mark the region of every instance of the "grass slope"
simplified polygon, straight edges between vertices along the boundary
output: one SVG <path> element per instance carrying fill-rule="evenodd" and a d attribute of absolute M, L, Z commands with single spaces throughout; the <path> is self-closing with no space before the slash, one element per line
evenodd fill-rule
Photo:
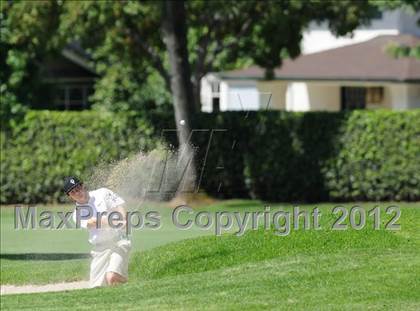
<path fill-rule="evenodd" d="M 162 278 L 155 280 L 132 282 L 121 287 L 69 292 L 32 295 L 19 295 L 2 297 L 2 310 L 31 309 L 58 310 L 89 310 L 93 309 L 108 310 L 227 310 L 283 309 L 320 310 L 390 310 L 418 310 L 420 306 L 420 290 L 417 277 L 420 272 L 418 254 L 413 252 L 399 252 L 366 250 L 364 251 L 348 251 L 332 255 L 306 255 L 290 256 L 202 272 Z"/>
<path fill-rule="evenodd" d="M 370 221 L 364 230 L 331 231 L 327 225 L 337 217 L 328 216 L 323 218 L 324 230 L 292 231 L 290 235 L 285 237 L 276 236 L 272 230 L 249 231 L 242 237 L 227 235 L 220 237 L 209 236 L 181 241 L 134 254 L 130 264 L 130 280 L 128 284 L 119 287 L 55 293 L 4 296 L 1 300 L 2 310 L 26 309 L 65 310 L 111 309 L 136 310 L 140 309 L 155 310 L 222 310 L 286 309 L 317 310 L 420 310 L 420 231 L 420 209 L 409 206 L 402 209 L 400 222 L 402 227 L 401 231 L 373 230 Z"/>
<path fill-rule="evenodd" d="M 128 284 L 114 288 L 106 288 L 54 293 L 1 296 L 1 310 L 89 310 L 93 309 L 110 310 L 223 310 L 253 310 L 257 309 L 310 310 L 420 310 L 420 209 L 413 203 L 401 207 L 401 231 L 385 231 L 383 224 L 391 218 L 382 217 L 381 230 L 373 230 L 371 219 L 363 230 L 330 231 L 331 225 L 337 217 L 328 212 L 332 205 L 323 206 L 322 230 L 297 230 L 284 237 L 275 236 L 274 231 L 263 230 L 249 231 L 243 236 L 224 235 L 220 237 L 210 236 L 189 239 L 161 246 L 142 252 L 133 253 L 130 263 L 130 280 Z M 54 265 L 35 257 L 30 260 L 16 260 L 8 267 L 9 260 L 2 260 L 2 280 L 4 272 L 10 280 L 18 267 L 36 279 L 54 281 L 66 277 L 81 275 L 81 268 L 86 259 L 74 259 L 58 262 Z M 37 268 L 37 262 L 43 262 L 42 266 Z"/>

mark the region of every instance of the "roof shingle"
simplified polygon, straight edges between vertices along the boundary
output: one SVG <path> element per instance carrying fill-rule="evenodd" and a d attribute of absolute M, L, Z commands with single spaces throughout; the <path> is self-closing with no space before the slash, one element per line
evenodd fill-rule
<path fill-rule="evenodd" d="M 290 80 L 342 80 L 418 82 L 420 81 L 420 60 L 411 57 L 399 58 L 395 58 L 385 51 L 390 42 L 411 46 L 420 46 L 420 38 L 412 35 L 383 35 L 361 43 L 346 46 L 306 55 L 302 55 L 294 60 L 284 60 L 283 65 L 279 68 L 275 69 L 275 79 Z M 264 79 L 264 69 L 256 66 L 253 66 L 246 69 L 218 73 L 221 78 L 230 79 Z"/>

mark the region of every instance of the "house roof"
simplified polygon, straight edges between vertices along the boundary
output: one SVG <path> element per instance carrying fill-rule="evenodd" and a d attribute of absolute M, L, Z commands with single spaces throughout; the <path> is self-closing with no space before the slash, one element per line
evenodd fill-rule
<path fill-rule="evenodd" d="M 275 79 L 286 80 L 323 80 L 386 81 L 409 82 L 420 82 L 420 60 L 413 57 L 395 58 L 387 53 L 386 49 L 389 44 L 393 42 L 400 44 L 411 46 L 420 46 L 420 38 L 412 35 L 382 35 L 368 41 L 315 53 L 311 54 L 303 55 L 293 60 L 288 59 L 283 61 L 283 65 L 279 68 L 275 69 Z M 264 79 L 264 69 L 257 66 L 253 66 L 246 69 L 217 73 L 215 74 L 223 79 L 254 79 L 252 80 Z"/>
<path fill-rule="evenodd" d="M 96 72 L 94 68 L 91 63 L 90 64 L 91 59 L 90 55 L 84 50 L 78 42 L 72 42 L 65 47 L 61 53 L 64 57 L 82 67 L 86 70 L 94 74 L 96 74 Z"/>
<path fill-rule="evenodd" d="M 59 55 L 55 54 L 47 56 L 41 67 L 42 72 L 43 82 L 50 83 L 58 83 L 69 82 L 73 83 L 86 82 L 93 82 L 98 76 L 93 65 L 91 57 L 82 49 L 79 43 L 74 42 L 65 46 Z"/>

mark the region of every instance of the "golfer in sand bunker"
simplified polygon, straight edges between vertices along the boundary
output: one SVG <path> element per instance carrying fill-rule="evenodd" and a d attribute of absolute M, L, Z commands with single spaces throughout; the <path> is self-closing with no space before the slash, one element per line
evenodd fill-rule
<path fill-rule="evenodd" d="M 90 287 L 113 285 L 124 283 L 128 280 L 128 269 L 129 255 L 131 248 L 131 242 L 127 237 L 124 230 L 126 223 L 126 212 L 123 206 L 125 202 L 123 199 L 109 189 L 103 188 L 91 191 L 87 191 L 82 182 L 77 177 L 66 177 L 64 183 L 64 191 L 76 204 L 76 208 L 73 214 L 73 219 L 78 227 L 86 228 L 89 232 L 89 241 L 92 245 L 92 260 L 90 268 Z"/>

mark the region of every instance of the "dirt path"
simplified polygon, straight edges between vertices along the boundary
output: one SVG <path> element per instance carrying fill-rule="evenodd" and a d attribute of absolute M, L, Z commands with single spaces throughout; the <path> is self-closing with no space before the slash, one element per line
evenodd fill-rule
<path fill-rule="evenodd" d="M 28 293 L 34 293 L 51 292 L 71 290 L 81 289 L 85 288 L 89 288 L 89 281 L 77 281 L 79 282 L 74 282 L 58 283 L 42 285 L 24 285 L 20 286 L 10 285 L 1 285 L 1 295 L 17 294 Z"/>

